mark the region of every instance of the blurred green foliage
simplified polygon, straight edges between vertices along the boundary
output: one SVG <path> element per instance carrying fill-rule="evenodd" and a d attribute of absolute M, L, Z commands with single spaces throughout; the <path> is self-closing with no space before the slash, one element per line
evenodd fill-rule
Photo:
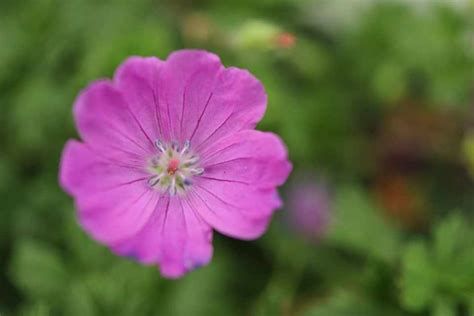
<path fill-rule="evenodd" d="M 470 1 L 361 1 L 299 0 L 231 1 L 139 0 L 135 1 L 51 0 L 24 1 L 1 0 L 0 11 L 0 315 L 305 315 L 312 316 L 431 315 L 435 316 L 474 315 L 474 204 L 472 132 L 474 125 L 474 4 Z M 299 239 L 285 224 L 287 208 L 277 214 L 268 232 L 260 241 L 244 242 L 216 236 L 213 263 L 177 281 L 163 280 L 155 267 L 144 267 L 128 259 L 113 256 L 107 249 L 90 239 L 76 224 L 73 202 L 57 185 L 59 156 L 66 139 L 77 137 L 70 110 L 76 94 L 92 80 L 112 76 L 115 68 L 129 55 L 153 55 L 164 59 L 173 49 L 200 47 L 220 54 L 224 64 L 250 69 L 264 84 L 269 96 L 269 108 L 260 129 L 277 131 L 286 142 L 297 174 L 314 174 L 326 178 L 334 199 L 331 224 L 325 237 L 317 242 Z"/>
<path fill-rule="evenodd" d="M 418 311 L 432 306 L 435 315 L 456 315 L 455 308 L 457 303 L 464 302 L 467 306 L 472 300 L 474 296 L 474 257 L 473 253 L 474 241 L 474 232 L 471 226 L 467 225 L 459 215 L 452 215 L 436 227 L 435 226 L 433 239 L 429 245 L 426 241 L 418 240 L 411 241 L 406 247 L 402 260 L 401 299 L 403 304 L 408 310 Z"/>

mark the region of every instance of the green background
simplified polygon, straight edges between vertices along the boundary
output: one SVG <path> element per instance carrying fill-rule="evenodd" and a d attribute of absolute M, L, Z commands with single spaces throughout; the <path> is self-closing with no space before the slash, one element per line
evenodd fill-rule
<path fill-rule="evenodd" d="M 303 315 L 314 316 L 429 315 L 437 316 L 474 315 L 474 24 L 474 2 L 466 1 L 242 0 L 160 1 L 0 0 L 0 315 Z M 244 242 L 216 235 L 214 257 L 211 264 L 178 280 L 164 280 L 155 267 L 144 267 L 128 259 L 117 257 L 88 237 L 76 223 L 73 202 L 57 185 L 59 156 L 66 139 L 77 137 L 72 119 L 71 106 L 78 92 L 92 80 L 112 76 L 114 69 L 129 55 L 165 57 L 175 49 L 199 47 L 218 53 L 224 64 L 248 69 L 264 83 L 270 99 L 267 114 L 258 128 L 278 133 L 286 142 L 295 171 L 281 192 L 285 201 L 290 198 L 292 188 L 308 176 L 325 183 L 332 196 L 329 211 L 332 221 L 320 238 L 304 237 L 286 223 L 294 210 L 287 206 L 276 214 L 268 232 L 258 241 Z"/>

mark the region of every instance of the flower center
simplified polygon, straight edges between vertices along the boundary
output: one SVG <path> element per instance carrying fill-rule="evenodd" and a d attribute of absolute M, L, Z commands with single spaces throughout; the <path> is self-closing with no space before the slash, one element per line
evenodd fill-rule
<path fill-rule="evenodd" d="M 156 140 L 155 145 L 158 151 L 157 155 L 150 159 L 148 170 L 152 174 L 147 183 L 153 188 L 162 192 L 167 192 L 171 195 L 180 194 L 184 194 L 189 186 L 191 186 L 193 177 L 201 175 L 205 170 L 199 167 L 199 158 L 190 151 L 190 141 L 185 141 L 182 146 L 175 142 L 167 145 L 162 143 L 160 140 Z"/>

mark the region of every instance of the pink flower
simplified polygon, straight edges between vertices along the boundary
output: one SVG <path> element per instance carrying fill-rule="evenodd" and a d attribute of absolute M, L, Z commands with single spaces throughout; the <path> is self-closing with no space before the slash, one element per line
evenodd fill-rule
<path fill-rule="evenodd" d="M 311 241 L 319 241 L 321 237 L 325 234 L 330 223 L 331 197 L 326 185 L 322 182 L 306 177 L 299 177 L 298 182 L 293 185 L 289 193 L 289 202 L 287 207 L 288 211 L 288 219 L 294 230 L 303 237 Z"/>
<path fill-rule="evenodd" d="M 202 51 L 184 50 L 171 54 L 165 62 L 155 58 L 130 57 L 120 66 L 112 81 L 102 80 L 93 83 L 81 92 L 74 105 L 74 117 L 83 142 L 71 140 L 66 144 L 61 161 L 60 184 L 75 199 L 80 225 L 97 240 L 107 245 L 117 254 L 134 257 L 144 264 L 158 264 L 163 275 L 167 277 L 178 277 L 195 268 L 207 264 L 212 256 L 212 230 L 240 239 L 254 239 L 264 233 L 274 210 L 282 205 L 275 187 L 284 183 L 291 170 L 285 146 L 275 134 L 253 130 L 265 112 L 267 100 L 263 85 L 248 72 L 237 68 L 224 68 L 216 55 Z"/>

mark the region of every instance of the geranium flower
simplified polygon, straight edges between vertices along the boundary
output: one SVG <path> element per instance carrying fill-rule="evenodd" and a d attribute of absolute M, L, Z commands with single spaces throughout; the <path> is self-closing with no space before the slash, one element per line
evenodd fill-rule
<path fill-rule="evenodd" d="M 325 234 L 329 226 L 331 219 L 331 196 L 327 187 L 324 181 L 319 181 L 310 176 L 300 176 L 295 184 L 293 184 L 289 192 L 289 202 L 287 207 L 288 220 L 293 229 L 300 235 L 306 239 L 312 241 L 319 241 Z"/>
<path fill-rule="evenodd" d="M 254 239 L 263 234 L 274 210 L 282 205 L 275 187 L 284 183 L 291 169 L 285 146 L 275 134 L 253 130 L 264 114 L 267 100 L 263 85 L 247 71 L 235 68 L 224 68 L 216 55 L 202 51 L 185 50 L 172 53 L 165 62 L 155 58 L 130 57 L 119 67 L 112 81 L 102 80 L 93 83 L 80 93 L 74 105 L 74 117 L 82 141 L 71 140 L 66 144 L 62 157 L 60 175 L 60 184 L 75 199 L 80 224 L 95 239 L 111 248 L 116 254 L 134 257 L 143 264 L 158 264 L 163 276 L 178 277 L 195 268 L 206 264 L 211 260 L 213 229 L 225 235 L 241 239 Z"/>

